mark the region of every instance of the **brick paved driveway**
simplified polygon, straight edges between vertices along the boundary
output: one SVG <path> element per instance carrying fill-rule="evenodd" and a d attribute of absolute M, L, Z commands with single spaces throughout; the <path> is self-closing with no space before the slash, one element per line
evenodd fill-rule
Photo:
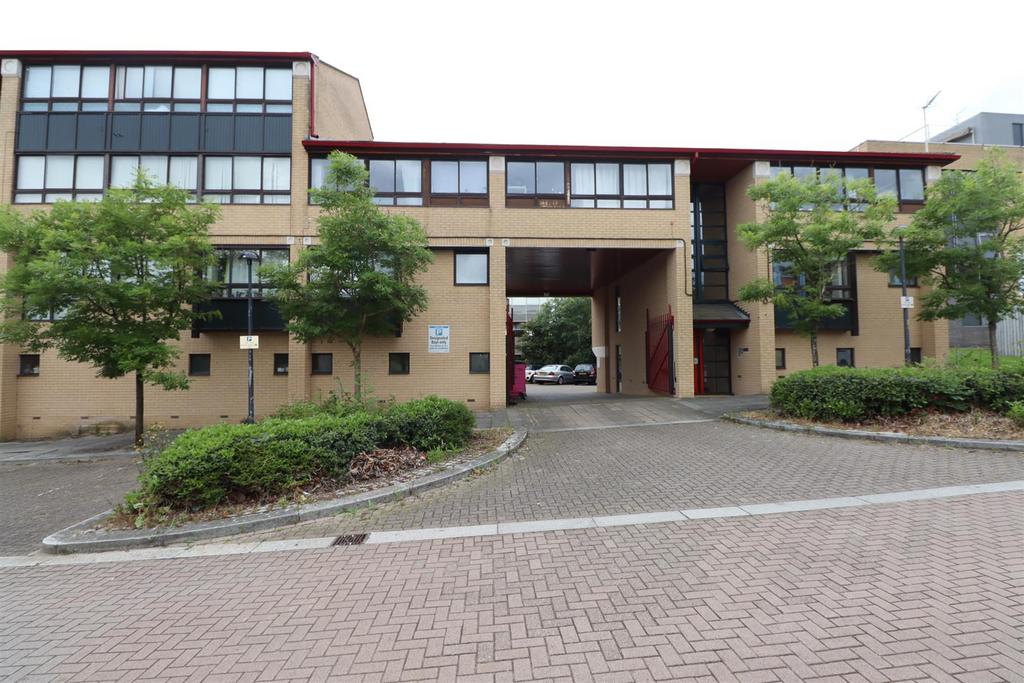
<path fill-rule="evenodd" d="M 949 499 L 856 508 L 642 526 L 195 559 L 0 570 L 0 679 L 300 680 L 347 677 L 371 680 L 676 680 L 690 678 L 763 681 L 839 677 L 849 680 L 1019 680 L 1024 667 L 1020 646 L 1024 552 L 1022 544 L 1021 493 L 996 493 Z"/>

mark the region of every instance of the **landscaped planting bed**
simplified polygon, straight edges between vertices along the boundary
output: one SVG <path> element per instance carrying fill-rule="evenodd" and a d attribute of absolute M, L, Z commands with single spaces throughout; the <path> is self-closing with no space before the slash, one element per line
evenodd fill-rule
<path fill-rule="evenodd" d="M 507 430 L 473 431 L 474 417 L 465 405 L 433 396 L 405 403 L 391 403 L 381 406 L 332 399 L 322 404 L 307 403 L 289 407 L 273 417 L 253 424 L 224 424 L 186 431 L 144 462 L 138 490 L 128 495 L 104 525 L 109 528 L 147 527 L 202 520 L 326 498 L 393 483 L 408 472 L 427 471 L 447 460 L 478 454 L 498 445 L 507 435 Z"/>

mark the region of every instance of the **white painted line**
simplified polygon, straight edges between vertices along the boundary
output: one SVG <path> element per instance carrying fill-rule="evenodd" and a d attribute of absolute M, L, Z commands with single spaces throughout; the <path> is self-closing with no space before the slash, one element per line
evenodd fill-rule
<path fill-rule="evenodd" d="M 640 513 L 598 517 L 594 518 L 597 527 L 603 527 L 628 526 L 657 523 L 686 521 L 686 518 L 681 511 L 668 511 L 666 512 Z"/>
<path fill-rule="evenodd" d="M 392 531 L 371 532 L 365 542 L 367 544 L 373 544 L 442 539 L 494 535 L 498 533 L 496 524 L 420 529 Z"/>
<path fill-rule="evenodd" d="M 691 520 L 743 516 L 749 514 L 740 507 L 719 507 L 715 508 L 689 509 L 681 511 L 686 518 Z"/>
<path fill-rule="evenodd" d="M 497 534 L 533 533 L 537 532 L 591 528 L 595 527 L 597 522 L 592 518 L 565 518 L 534 521 L 505 523 L 498 523 L 497 528 Z"/>

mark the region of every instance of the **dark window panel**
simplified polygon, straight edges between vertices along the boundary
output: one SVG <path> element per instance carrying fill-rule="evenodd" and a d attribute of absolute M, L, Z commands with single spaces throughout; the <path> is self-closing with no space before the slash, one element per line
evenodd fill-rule
<path fill-rule="evenodd" d="M 189 369 L 188 374 L 191 376 L 209 376 L 211 373 L 211 358 L 210 354 L 189 354 Z"/>
<path fill-rule="evenodd" d="M 203 142 L 205 151 L 214 152 L 228 152 L 233 151 L 234 137 L 233 115 L 206 115 Z"/>
<path fill-rule="evenodd" d="M 312 353 L 312 374 L 319 375 L 331 375 L 333 372 L 333 357 L 331 353 Z"/>
<path fill-rule="evenodd" d="M 273 359 L 273 375 L 288 375 L 289 363 L 289 353 L 275 353 Z"/>
<path fill-rule="evenodd" d="M 234 150 L 240 152 L 260 152 L 263 145 L 263 115 L 237 115 L 235 119 L 234 134 Z"/>
<path fill-rule="evenodd" d="M 19 376 L 38 376 L 40 373 L 40 354 L 21 354 L 19 357 Z"/>
<path fill-rule="evenodd" d="M 111 117 L 112 124 L 111 139 L 111 146 L 112 150 L 139 151 L 141 122 L 139 114 L 130 113 L 126 114 L 113 113 Z"/>
<path fill-rule="evenodd" d="M 18 149 L 24 151 L 43 151 L 46 146 L 46 140 L 47 114 L 23 114 L 19 115 Z"/>
<path fill-rule="evenodd" d="M 75 149 L 75 142 L 77 123 L 75 114 L 51 114 L 49 118 L 47 140 L 47 149 L 61 151 Z"/>
<path fill-rule="evenodd" d="M 163 151 L 169 149 L 170 141 L 170 114 L 143 114 L 142 117 L 140 149 L 151 151 Z"/>
<path fill-rule="evenodd" d="M 171 119 L 170 140 L 170 151 L 199 151 L 200 116 L 189 114 L 174 114 Z"/>
<path fill-rule="evenodd" d="M 485 352 L 473 352 L 469 354 L 469 372 L 473 374 L 486 374 L 490 372 L 490 354 Z"/>
<path fill-rule="evenodd" d="M 405 375 L 410 373 L 410 353 L 389 353 L 389 374 L 396 375 Z"/>
<path fill-rule="evenodd" d="M 101 151 L 106 149 L 106 114 L 80 114 L 77 123 L 77 151 Z"/>
<path fill-rule="evenodd" d="M 282 153 L 290 152 L 291 148 L 291 140 L 292 116 L 267 116 L 264 121 L 264 132 L 263 151 Z"/>

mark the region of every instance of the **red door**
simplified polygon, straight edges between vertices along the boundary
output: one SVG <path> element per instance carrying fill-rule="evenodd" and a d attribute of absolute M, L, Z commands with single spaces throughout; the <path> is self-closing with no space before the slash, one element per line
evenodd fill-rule
<path fill-rule="evenodd" d="M 694 391 L 695 395 L 701 395 L 705 392 L 704 379 L 704 342 L 703 330 L 695 329 L 693 342 L 694 384 Z"/>
<path fill-rule="evenodd" d="M 653 391 L 670 395 L 674 393 L 672 334 L 674 319 L 669 308 L 668 314 L 651 318 L 648 311 L 646 340 L 647 346 L 647 385 Z"/>

